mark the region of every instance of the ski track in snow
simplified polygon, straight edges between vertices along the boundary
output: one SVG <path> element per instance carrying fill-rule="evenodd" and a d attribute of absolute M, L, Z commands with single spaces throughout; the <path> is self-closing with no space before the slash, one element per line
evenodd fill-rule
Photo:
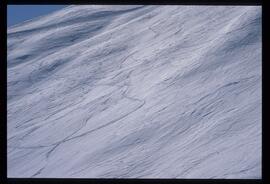
<path fill-rule="evenodd" d="M 97 178 L 261 178 L 261 68 L 261 7 L 243 6 L 87 6 L 70 6 L 57 12 L 8 28 L 8 177 Z"/>

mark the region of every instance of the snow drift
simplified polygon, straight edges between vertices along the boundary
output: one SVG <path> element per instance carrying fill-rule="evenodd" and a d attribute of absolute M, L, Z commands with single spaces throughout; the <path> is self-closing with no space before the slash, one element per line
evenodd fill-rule
<path fill-rule="evenodd" d="M 8 28 L 8 149 L 8 177 L 121 178 L 261 178 L 261 63 L 261 6 L 249 6 L 70 6 L 59 11 Z"/>

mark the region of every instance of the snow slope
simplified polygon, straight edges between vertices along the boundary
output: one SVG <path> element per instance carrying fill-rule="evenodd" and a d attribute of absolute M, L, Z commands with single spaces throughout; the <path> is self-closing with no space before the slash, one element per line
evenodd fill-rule
<path fill-rule="evenodd" d="M 261 178 L 261 77 L 262 62 L 261 55 L 261 6 L 95 6 L 70 6 L 54 13 L 32 20 L 8 28 L 8 177 L 123 178 Z"/>

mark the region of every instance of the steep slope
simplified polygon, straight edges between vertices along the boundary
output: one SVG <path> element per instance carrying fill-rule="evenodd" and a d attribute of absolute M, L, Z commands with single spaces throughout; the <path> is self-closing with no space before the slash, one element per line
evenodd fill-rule
<path fill-rule="evenodd" d="M 8 177 L 47 177 L 134 178 L 261 178 L 261 7 L 242 6 L 77 6 L 70 6 L 52 14 L 8 28 Z"/>

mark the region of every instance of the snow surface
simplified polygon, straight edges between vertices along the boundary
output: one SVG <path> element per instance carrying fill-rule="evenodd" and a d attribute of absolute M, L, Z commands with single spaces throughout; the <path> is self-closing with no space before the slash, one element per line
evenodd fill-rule
<path fill-rule="evenodd" d="M 262 86 L 261 31 L 261 6 L 95 6 L 70 6 L 54 13 L 32 20 L 8 28 L 8 177 L 95 178 L 261 178 L 261 90 Z"/>

